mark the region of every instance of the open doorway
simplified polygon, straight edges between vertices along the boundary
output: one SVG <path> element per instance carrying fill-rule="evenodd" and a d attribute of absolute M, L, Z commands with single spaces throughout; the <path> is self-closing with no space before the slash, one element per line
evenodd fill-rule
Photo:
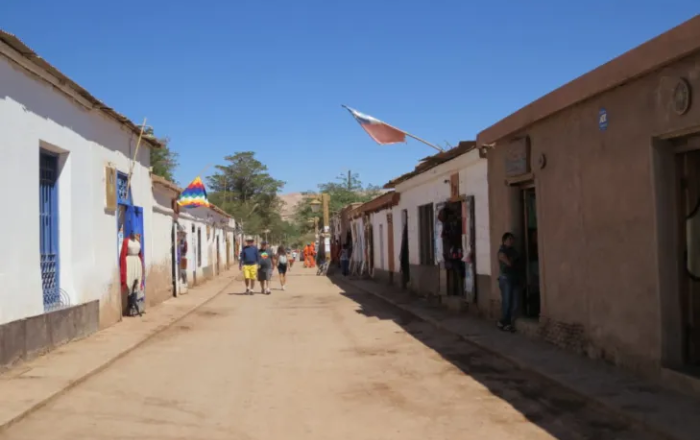
<path fill-rule="evenodd" d="M 172 296 L 176 298 L 178 289 L 177 288 L 179 265 L 179 257 L 177 233 L 178 233 L 178 225 L 174 219 L 171 225 L 171 263 L 171 274 Z"/>
<path fill-rule="evenodd" d="M 540 287 L 539 264 L 538 239 L 538 226 L 536 204 L 536 193 L 534 183 L 520 187 L 523 225 L 522 231 L 523 237 L 522 236 L 524 264 L 523 270 L 525 275 L 521 301 L 522 307 L 522 313 L 524 317 L 538 319 L 540 314 Z"/>
<path fill-rule="evenodd" d="M 402 212 L 402 235 L 400 253 L 400 268 L 402 276 L 402 288 L 407 288 L 410 281 L 410 268 L 408 226 L 408 212 L 405 208 Z"/>
<path fill-rule="evenodd" d="M 683 363 L 688 372 L 700 377 L 700 136 L 696 136 L 674 139 L 673 143 L 677 152 L 675 156 L 677 199 L 677 206 L 676 213 L 678 237 L 678 246 L 681 252 L 677 253 L 679 261 L 679 289 L 680 319 L 678 323 L 682 337 L 682 355 Z"/>
<path fill-rule="evenodd" d="M 438 214 L 438 218 L 442 224 L 442 228 L 441 235 L 443 258 L 446 274 L 446 294 L 449 296 L 460 296 L 464 294 L 465 264 L 463 260 L 463 242 L 462 238 L 463 232 L 462 203 L 461 201 L 445 203 Z"/>

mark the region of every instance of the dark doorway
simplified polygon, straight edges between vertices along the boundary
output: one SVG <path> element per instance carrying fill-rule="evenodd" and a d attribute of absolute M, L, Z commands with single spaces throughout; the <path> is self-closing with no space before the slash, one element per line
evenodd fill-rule
<path fill-rule="evenodd" d="M 177 276 L 179 264 L 179 252 L 178 248 L 177 235 L 178 227 L 177 222 L 173 221 L 171 228 L 171 258 L 172 262 L 171 267 L 172 292 L 172 296 L 177 296 Z"/>
<path fill-rule="evenodd" d="M 683 357 L 684 363 L 694 375 L 700 375 L 700 150 L 695 149 L 676 154 L 676 176 L 678 176 L 678 208 L 676 216 L 678 223 L 678 241 L 682 254 L 680 264 L 679 302 L 681 310 L 680 323 L 683 341 Z M 673 141 L 679 146 L 691 146 L 690 138 L 684 138 Z M 696 138 L 697 142 L 700 147 L 700 139 Z"/>
<path fill-rule="evenodd" d="M 392 285 L 394 282 L 395 263 L 394 250 L 394 234 L 393 213 L 389 212 L 387 215 L 387 224 L 388 258 L 389 281 Z"/>
<path fill-rule="evenodd" d="M 446 290 L 447 295 L 452 296 L 461 296 L 464 292 L 464 287 L 465 265 L 463 259 L 463 251 L 462 238 L 463 232 L 462 201 L 446 203 L 438 214 L 438 218 L 442 223 L 442 233 L 441 235 L 444 265 L 445 265 L 447 285 Z"/>
<path fill-rule="evenodd" d="M 366 218 L 367 224 L 367 230 L 366 235 L 368 251 L 368 274 L 373 277 L 374 271 L 374 243 L 373 228 L 370 222 L 369 217 Z"/>
<path fill-rule="evenodd" d="M 538 227 L 536 207 L 536 194 L 534 184 L 532 184 L 521 188 L 523 221 L 523 233 L 522 242 L 523 246 L 524 266 L 523 270 L 525 274 L 522 292 L 522 312 L 525 317 L 534 318 L 539 318 L 540 312 L 540 287 L 539 264 L 538 239 Z"/>
<path fill-rule="evenodd" d="M 192 286 L 196 285 L 196 270 L 198 265 L 197 261 L 200 257 L 197 246 L 197 240 L 196 229 L 193 223 L 191 227 L 192 247 L 193 265 L 192 263 L 193 281 Z"/>
<path fill-rule="evenodd" d="M 402 288 L 407 288 L 410 281 L 410 266 L 408 234 L 408 210 L 402 210 L 402 235 L 400 255 L 400 267 L 402 275 Z"/>

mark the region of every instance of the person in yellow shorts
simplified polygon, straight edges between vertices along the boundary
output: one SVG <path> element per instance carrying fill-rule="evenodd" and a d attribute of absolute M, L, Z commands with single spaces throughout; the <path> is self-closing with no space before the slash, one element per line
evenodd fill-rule
<path fill-rule="evenodd" d="M 255 284 L 258 274 L 258 266 L 260 259 L 260 253 L 258 249 L 255 245 L 252 237 L 246 237 L 246 244 L 242 250 L 240 255 L 240 259 L 242 263 L 246 290 L 246 294 L 252 295 Z"/>

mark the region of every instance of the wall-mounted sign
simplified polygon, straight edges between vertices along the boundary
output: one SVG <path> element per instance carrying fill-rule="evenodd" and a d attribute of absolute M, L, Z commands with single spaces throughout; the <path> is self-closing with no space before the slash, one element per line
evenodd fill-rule
<path fill-rule="evenodd" d="M 690 85 L 685 79 L 681 78 L 678 82 L 674 88 L 673 93 L 673 109 L 676 114 L 680 116 L 684 114 L 689 110 L 691 103 L 691 90 Z"/>
<path fill-rule="evenodd" d="M 111 211 L 115 211 L 117 207 L 116 177 L 117 173 L 115 168 L 110 166 L 105 166 L 105 175 L 106 203 L 106 208 Z"/>
<path fill-rule="evenodd" d="M 543 153 L 538 156 L 538 165 L 540 169 L 544 169 L 546 167 L 547 163 L 546 155 Z"/>
<path fill-rule="evenodd" d="M 530 146 L 529 137 L 523 137 L 513 141 L 506 147 L 505 170 L 506 177 L 514 177 L 529 173 L 530 171 Z"/>
<path fill-rule="evenodd" d="M 607 111 L 604 107 L 599 110 L 598 117 L 598 122 L 599 128 L 601 131 L 605 131 L 607 129 L 608 125 L 608 116 Z"/>

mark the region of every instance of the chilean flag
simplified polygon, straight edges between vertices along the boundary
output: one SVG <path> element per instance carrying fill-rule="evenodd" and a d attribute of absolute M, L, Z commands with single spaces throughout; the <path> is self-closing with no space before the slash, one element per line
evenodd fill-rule
<path fill-rule="evenodd" d="M 406 133 L 383 122 L 371 116 L 359 112 L 351 108 L 344 106 L 353 116 L 361 126 L 369 135 L 373 139 L 380 145 L 386 145 L 400 143 L 404 143 L 406 140 Z"/>

